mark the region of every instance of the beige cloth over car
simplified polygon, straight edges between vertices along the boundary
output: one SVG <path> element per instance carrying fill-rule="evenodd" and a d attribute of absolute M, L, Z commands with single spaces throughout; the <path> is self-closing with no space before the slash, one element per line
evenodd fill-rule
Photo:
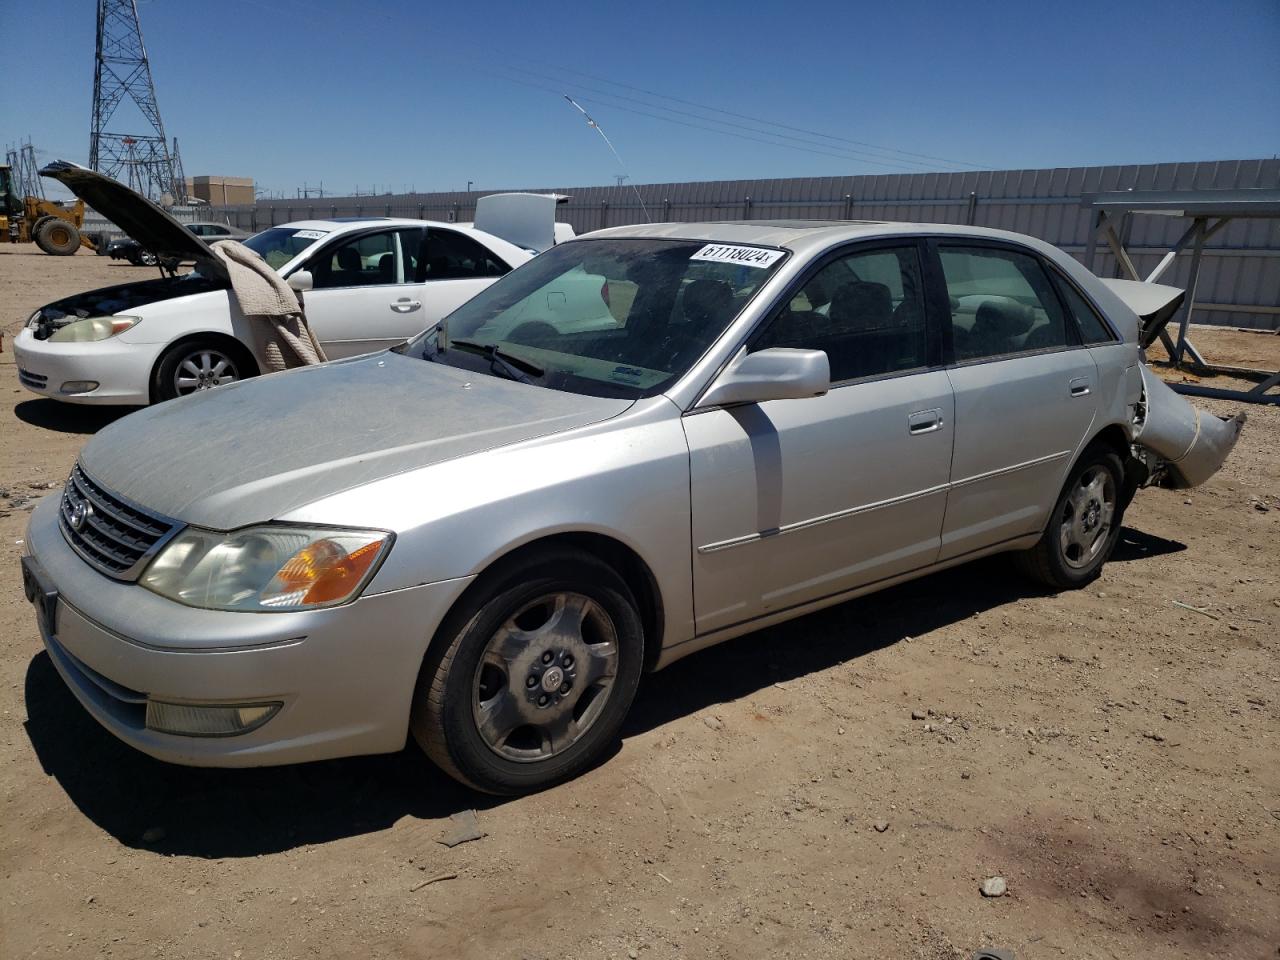
<path fill-rule="evenodd" d="M 233 293 L 242 313 L 251 321 L 254 332 L 254 351 L 265 373 L 325 362 L 327 357 L 307 323 L 301 298 L 259 254 L 237 241 L 227 240 L 213 244 L 212 249 L 226 265 Z"/>

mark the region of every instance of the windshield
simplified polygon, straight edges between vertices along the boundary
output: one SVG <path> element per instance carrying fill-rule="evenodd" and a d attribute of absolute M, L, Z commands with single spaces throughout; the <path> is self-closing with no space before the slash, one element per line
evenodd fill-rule
<path fill-rule="evenodd" d="M 285 227 L 273 227 L 259 233 L 243 241 L 244 244 L 262 256 L 269 266 L 277 270 L 313 244 L 328 235 L 328 231 L 311 229 L 301 229 Z"/>
<path fill-rule="evenodd" d="M 404 353 L 500 376 L 511 376 L 551 388 L 596 395 L 634 398 L 656 395 L 686 371 L 721 334 L 787 255 L 780 249 L 679 240 L 639 239 L 584 239 L 558 245 L 502 278 L 451 314 L 438 329 L 429 330 L 406 346 Z"/>

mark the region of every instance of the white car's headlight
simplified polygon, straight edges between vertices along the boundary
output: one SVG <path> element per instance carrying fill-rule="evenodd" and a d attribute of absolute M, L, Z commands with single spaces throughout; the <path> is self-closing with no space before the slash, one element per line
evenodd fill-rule
<path fill-rule="evenodd" d="M 332 606 L 354 599 L 370 578 L 395 537 L 386 531 L 304 527 L 274 524 L 224 533 L 189 527 L 163 548 L 139 582 L 158 594 L 190 606 L 213 609 L 262 612 L 307 609 Z"/>
<path fill-rule="evenodd" d="M 59 328 L 47 338 L 51 342 L 91 342 L 104 340 L 129 330 L 141 321 L 141 317 L 117 316 L 92 317 L 73 321 Z"/>

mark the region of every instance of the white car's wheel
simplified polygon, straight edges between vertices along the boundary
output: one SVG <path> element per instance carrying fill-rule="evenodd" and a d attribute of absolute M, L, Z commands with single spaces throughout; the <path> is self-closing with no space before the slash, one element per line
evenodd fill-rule
<path fill-rule="evenodd" d="M 157 366 L 152 388 L 153 397 L 159 402 L 226 385 L 253 375 L 255 371 L 246 351 L 237 344 L 210 338 L 199 338 L 177 344 L 166 352 Z"/>

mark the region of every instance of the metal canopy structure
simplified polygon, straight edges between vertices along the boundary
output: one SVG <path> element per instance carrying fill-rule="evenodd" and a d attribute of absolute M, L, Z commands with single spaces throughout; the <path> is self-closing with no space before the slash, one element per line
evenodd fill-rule
<path fill-rule="evenodd" d="M 1192 191 L 1121 191 L 1082 195 L 1081 204 L 1096 211 L 1085 252 L 1085 265 L 1093 270 L 1099 236 L 1106 240 L 1122 271 L 1132 280 L 1156 283 L 1183 250 L 1191 248 L 1190 269 L 1175 342 L 1165 328 L 1158 334 L 1176 369 L 1181 367 L 1185 356 L 1190 358 L 1192 372 L 1222 374 L 1260 381 L 1248 392 L 1181 384 L 1172 385 L 1183 394 L 1280 404 L 1280 395 L 1268 392 L 1280 385 L 1280 372 L 1216 365 L 1208 362 L 1187 336 L 1195 304 L 1196 290 L 1205 243 L 1233 220 L 1244 218 L 1280 218 L 1280 189 L 1229 189 Z M 1128 214 L 1137 214 L 1189 218 L 1192 222 L 1147 277 L 1140 277 L 1117 231 L 1117 220 Z"/>

